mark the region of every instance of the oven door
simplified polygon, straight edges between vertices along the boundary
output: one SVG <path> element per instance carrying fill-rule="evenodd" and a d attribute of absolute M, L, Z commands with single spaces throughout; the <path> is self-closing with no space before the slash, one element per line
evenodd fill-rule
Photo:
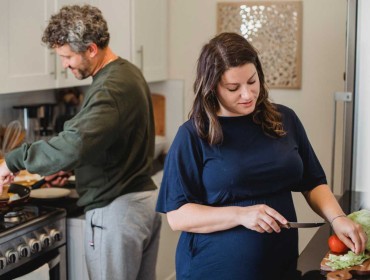
<path fill-rule="evenodd" d="M 28 262 L 21 266 L 16 268 L 1 276 L 1 280 L 19 280 L 28 279 L 38 269 L 47 264 L 49 271 L 49 277 L 46 279 L 55 280 L 67 280 L 66 257 L 66 246 L 64 245 L 43 254 L 29 262 Z M 37 278 L 42 280 L 42 277 Z M 40 271 L 40 277 L 42 274 Z"/>

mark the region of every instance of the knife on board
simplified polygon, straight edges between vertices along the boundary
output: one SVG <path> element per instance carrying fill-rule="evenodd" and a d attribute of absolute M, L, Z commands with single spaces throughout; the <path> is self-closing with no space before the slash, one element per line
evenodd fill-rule
<path fill-rule="evenodd" d="M 319 227 L 327 223 L 325 222 L 308 222 L 310 223 L 304 222 L 305 223 L 297 222 L 288 222 L 287 224 L 283 224 L 279 223 L 279 225 L 280 227 L 289 229 L 290 228 L 310 228 Z"/>

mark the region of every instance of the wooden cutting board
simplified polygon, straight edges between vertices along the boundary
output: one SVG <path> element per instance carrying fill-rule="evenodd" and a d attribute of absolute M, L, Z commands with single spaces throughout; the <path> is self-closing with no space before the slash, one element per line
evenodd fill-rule
<path fill-rule="evenodd" d="M 326 276 L 328 280 L 343 280 L 352 279 L 354 276 L 359 275 L 364 276 L 368 275 L 369 277 L 363 278 L 366 279 L 370 279 L 370 263 L 370 259 L 366 260 L 362 265 L 353 266 L 345 269 L 337 270 L 333 271 L 333 269 L 326 265 L 327 259 L 329 255 L 332 252 L 328 252 L 322 260 L 320 266 L 322 271 L 328 272 Z"/>

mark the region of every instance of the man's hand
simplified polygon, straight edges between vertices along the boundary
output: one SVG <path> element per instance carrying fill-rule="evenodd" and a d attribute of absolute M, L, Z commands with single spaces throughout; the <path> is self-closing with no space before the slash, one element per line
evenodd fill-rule
<path fill-rule="evenodd" d="M 0 195 L 2 194 L 3 190 L 3 186 L 10 183 L 14 181 L 14 179 L 15 175 L 10 171 L 6 164 L 5 160 L 0 163 Z"/>
<path fill-rule="evenodd" d="M 71 172 L 61 171 L 60 171 L 56 173 L 45 177 L 47 187 L 57 186 L 61 187 L 68 183 L 68 179 L 72 174 Z"/>

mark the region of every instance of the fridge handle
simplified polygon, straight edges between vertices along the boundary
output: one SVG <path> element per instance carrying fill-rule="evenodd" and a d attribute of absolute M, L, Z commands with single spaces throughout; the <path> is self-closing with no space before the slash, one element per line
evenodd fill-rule
<path fill-rule="evenodd" d="M 332 151 L 331 173 L 330 186 L 330 187 L 333 193 L 334 191 L 334 178 L 335 158 L 336 139 L 336 135 L 337 115 L 337 102 L 340 101 L 344 102 L 345 107 L 347 103 L 352 102 L 353 98 L 353 96 L 352 92 L 334 92 L 334 116 L 333 121 L 334 119 L 333 128 Z"/>

